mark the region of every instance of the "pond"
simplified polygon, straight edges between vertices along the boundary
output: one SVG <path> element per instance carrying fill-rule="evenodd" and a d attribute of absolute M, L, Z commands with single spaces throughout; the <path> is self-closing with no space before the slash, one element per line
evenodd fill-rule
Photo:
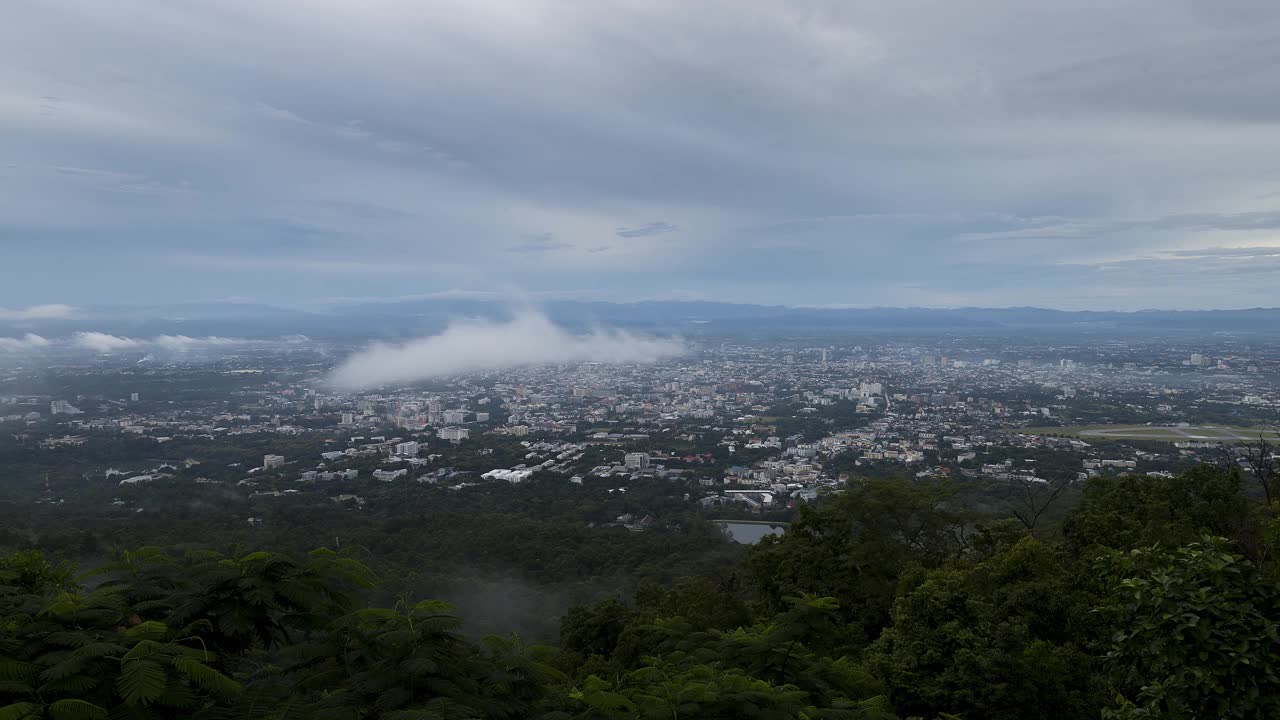
<path fill-rule="evenodd" d="M 719 521 L 720 526 L 727 530 L 734 541 L 743 544 L 755 544 L 768 535 L 778 535 L 785 531 L 787 525 L 776 523 L 725 521 Z"/>

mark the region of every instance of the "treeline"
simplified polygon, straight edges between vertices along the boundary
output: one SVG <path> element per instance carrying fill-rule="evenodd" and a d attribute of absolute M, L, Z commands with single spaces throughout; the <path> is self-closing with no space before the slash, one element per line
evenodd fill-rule
<path fill-rule="evenodd" d="M 380 581 L 366 565 L 347 553 L 171 552 L 152 547 L 130 552 L 85 575 L 35 550 L 10 553 L 0 563 L 0 718 L 321 718 L 409 720 L 487 718 L 601 719 L 680 718 L 930 719 L 1271 718 L 1280 716 L 1280 527 L 1275 510 L 1254 500 L 1236 471 L 1201 466 L 1170 480 L 1136 476 L 1091 478 L 1058 532 L 1038 538 L 1016 521 L 981 515 L 958 502 L 955 484 L 869 479 L 800 511 L 788 532 L 752 548 L 731 576 L 645 584 L 632 596 L 575 607 L 562 620 L 558 647 L 529 645 L 514 637 L 464 638 L 453 607 L 407 596 L 370 608 Z"/>

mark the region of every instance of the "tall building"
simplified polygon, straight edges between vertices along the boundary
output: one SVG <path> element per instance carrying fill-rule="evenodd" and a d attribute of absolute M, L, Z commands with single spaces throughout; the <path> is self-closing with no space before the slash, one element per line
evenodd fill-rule
<path fill-rule="evenodd" d="M 648 453 L 640 452 L 635 453 L 627 453 L 624 457 L 624 464 L 629 469 L 644 469 L 650 467 L 650 459 Z"/>
<path fill-rule="evenodd" d="M 285 456 L 269 454 L 264 456 L 263 461 L 263 468 L 267 470 L 282 467 L 285 463 Z"/>
<path fill-rule="evenodd" d="M 60 400 L 56 400 L 51 402 L 50 410 L 52 415 L 67 414 L 73 415 L 76 414 L 82 414 L 82 411 L 67 401 Z"/>
<path fill-rule="evenodd" d="M 826 348 L 823 348 L 821 352 L 821 369 L 824 371 L 828 370 L 828 360 L 827 356 L 828 352 Z"/>
<path fill-rule="evenodd" d="M 415 457 L 419 454 L 420 448 L 420 443 L 413 441 L 408 441 L 397 444 L 395 448 L 395 455 L 403 457 Z"/>

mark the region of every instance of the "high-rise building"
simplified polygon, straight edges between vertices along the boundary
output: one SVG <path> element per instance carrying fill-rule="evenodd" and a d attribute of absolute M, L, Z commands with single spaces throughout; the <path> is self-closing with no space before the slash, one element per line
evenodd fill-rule
<path fill-rule="evenodd" d="M 82 414 L 82 411 L 67 401 L 60 400 L 56 400 L 51 402 L 50 410 L 52 415 L 67 414 L 73 415 L 78 414 Z"/>
<path fill-rule="evenodd" d="M 821 352 L 821 369 L 824 371 L 828 370 L 828 360 L 827 356 L 828 352 L 826 348 L 823 348 Z"/>
<path fill-rule="evenodd" d="M 415 457 L 419 454 L 420 448 L 420 443 L 413 441 L 408 441 L 397 444 L 395 448 L 395 455 L 403 457 Z"/>

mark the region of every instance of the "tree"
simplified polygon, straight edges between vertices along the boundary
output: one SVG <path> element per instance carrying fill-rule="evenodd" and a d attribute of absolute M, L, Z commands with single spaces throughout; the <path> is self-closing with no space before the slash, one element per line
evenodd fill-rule
<path fill-rule="evenodd" d="M 1039 519 L 1071 486 L 1075 479 L 1063 475 L 1051 480 L 1045 481 L 1018 476 L 1010 485 L 1013 503 L 1012 511 L 1017 519 L 1029 530 L 1034 530 Z"/>
<path fill-rule="evenodd" d="M 911 714 L 930 715 L 948 711 L 985 720 L 1020 720 L 1034 707 L 1036 717 L 1051 719 L 1087 718 L 1097 713 L 1091 700 L 1089 657 L 1081 641 L 1087 637 L 1087 608 L 1069 562 L 1060 551 L 1034 538 L 1028 537 L 976 564 L 964 560 L 927 573 L 917 586 L 899 597 L 893 607 L 893 623 L 872 646 L 870 666 L 887 682 L 891 699 L 900 710 Z"/>
<path fill-rule="evenodd" d="M 746 565 L 765 607 L 778 612 L 786 609 L 784 598 L 809 593 L 838 599 L 842 618 L 853 623 L 840 631 L 851 639 L 860 632 L 873 639 L 888 622 L 889 612 L 900 574 L 912 566 L 937 567 L 962 549 L 961 532 L 971 516 L 952 507 L 957 488 L 949 482 L 932 480 L 916 483 L 901 479 L 867 479 L 821 503 L 804 506 L 786 534 L 766 538 L 750 550 Z"/>
<path fill-rule="evenodd" d="M 1157 544 L 1178 546 L 1195 540 L 1205 533 L 1233 538 L 1245 542 L 1255 542 L 1258 531 L 1254 507 L 1242 492 L 1240 473 L 1202 465 L 1170 479 L 1142 475 L 1094 476 L 1086 481 L 1081 502 L 1066 519 L 1063 531 L 1068 548 L 1079 556 L 1095 555 L 1087 548 L 1098 547 L 1126 550 Z"/>
<path fill-rule="evenodd" d="M 617 598 L 609 598 L 593 605 L 572 607 L 562 620 L 560 634 L 561 646 L 566 650 L 587 655 L 609 656 L 613 653 L 624 630 L 633 617 L 633 612 Z"/>
<path fill-rule="evenodd" d="M 1101 565 L 1111 583 L 1110 601 L 1101 609 L 1114 628 L 1107 657 L 1116 700 L 1104 717 L 1191 720 L 1195 718 L 1273 718 L 1280 714 L 1280 590 L 1275 583 L 1262 581 L 1254 564 L 1232 551 L 1226 538 L 1208 538 L 1174 550 L 1155 547 L 1114 555 Z"/>
<path fill-rule="evenodd" d="M 1245 441 L 1237 444 L 1227 451 L 1227 456 L 1233 467 L 1237 458 L 1247 466 L 1263 491 L 1265 502 L 1269 506 L 1274 502 L 1280 501 L 1280 458 L 1276 457 L 1280 449 L 1273 440 L 1280 435 L 1280 428 L 1259 431 L 1256 440 Z"/>
<path fill-rule="evenodd" d="M 105 588 L 89 592 L 68 591 L 60 594 L 0 645 L 4 660 L 0 662 L 0 718 L 68 720 L 120 717 L 148 719 L 204 717 L 226 706 L 242 691 L 240 685 L 215 668 L 219 658 L 204 648 L 196 627 L 173 628 L 159 621 L 141 621 L 117 589 Z"/>
<path fill-rule="evenodd" d="M 787 599 L 788 610 L 767 621 L 729 631 L 698 629 L 682 618 L 662 619 L 638 629 L 638 644 L 648 650 L 636 666 L 628 665 L 606 679 L 591 674 L 567 695 L 572 702 L 563 709 L 577 717 L 614 718 L 722 718 L 726 717 L 892 719 L 881 685 L 853 661 L 814 650 L 827 645 L 838 623 L 838 604 L 831 598 L 805 597 Z"/>
<path fill-rule="evenodd" d="M 393 718 L 439 720 L 450 718 L 524 719 L 539 701 L 554 671 L 526 659 L 512 644 L 493 637 L 485 641 L 486 652 L 472 646 L 456 633 L 461 623 L 447 603 L 429 600 L 393 608 L 368 608 L 337 618 L 317 641 L 290 648 L 288 674 L 297 678 L 296 690 L 308 699 L 303 705 L 305 718 Z"/>

